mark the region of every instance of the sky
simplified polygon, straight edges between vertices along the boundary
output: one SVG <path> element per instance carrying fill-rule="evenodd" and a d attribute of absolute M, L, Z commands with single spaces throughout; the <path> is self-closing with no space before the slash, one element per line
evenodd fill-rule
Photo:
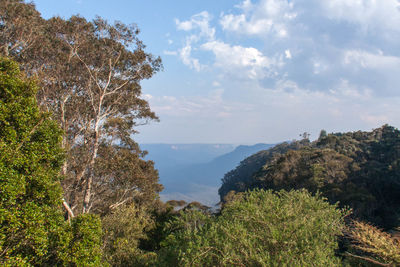
<path fill-rule="evenodd" d="M 299 138 L 300 133 L 309 132 L 312 140 L 317 138 L 321 129 L 331 132 L 369 130 L 388 124 L 396 127 L 400 126 L 400 2 L 395 0 L 169 0 L 33 0 L 45 19 L 56 15 L 67 18 L 77 13 L 91 21 L 97 14 L 112 23 L 117 20 L 127 24 L 136 23 L 141 30 L 139 37 L 146 45 L 147 52 L 162 58 L 164 70 L 142 84 L 143 96 L 160 118 L 160 122 L 153 122 L 138 129 L 140 133 L 134 138 L 140 143 L 227 143 L 236 144 L 275 143 Z"/>

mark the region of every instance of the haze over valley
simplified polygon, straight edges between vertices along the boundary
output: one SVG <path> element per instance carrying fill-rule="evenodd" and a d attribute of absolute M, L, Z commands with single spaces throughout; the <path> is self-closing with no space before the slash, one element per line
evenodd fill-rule
<path fill-rule="evenodd" d="M 160 195 L 162 200 L 166 201 L 174 199 L 188 202 L 197 201 L 209 206 L 215 206 L 219 201 L 218 189 L 221 185 L 221 180 L 225 173 L 233 169 L 243 160 L 247 157 L 261 150 L 267 149 L 274 145 L 266 144 L 244 145 L 237 146 L 230 144 L 142 144 L 141 148 L 149 152 L 146 158 L 155 161 L 155 166 L 159 172 L 161 185 L 163 183 L 164 189 Z"/>

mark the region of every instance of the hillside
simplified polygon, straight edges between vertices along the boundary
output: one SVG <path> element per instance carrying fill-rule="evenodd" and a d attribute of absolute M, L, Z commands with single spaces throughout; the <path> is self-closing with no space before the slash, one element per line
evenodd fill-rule
<path fill-rule="evenodd" d="M 400 131 L 393 127 L 385 125 L 370 132 L 357 131 L 357 132 L 326 134 L 322 131 L 319 139 L 311 143 L 306 139 L 278 145 L 268 150 L 259 152 L 243 160 L 239 166 L 225 175 L 219 193 L 222 200 L 231 191 L 241 192 L 257 188 L 279 190 L 283 189 L 288 190 L 305 188 L 313 193 L 320 192 L 332 203 L 340 202 L 341 206 L 350 206 L 353 210 L 353 216 L 368 221 L 385 228 L 392 228 L 399 225 L 400 207 Z"/>

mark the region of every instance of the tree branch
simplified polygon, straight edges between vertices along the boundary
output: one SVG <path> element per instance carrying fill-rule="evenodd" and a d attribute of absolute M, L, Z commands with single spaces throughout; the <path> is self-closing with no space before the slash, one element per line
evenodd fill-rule
<path fill-rule="evenodd" d="M 67 211 L 70 218 L 74 218 L 75 217 L 73 212 L 69 205 L 68 204 L 65 200 L 64 198 L 63 200 L 63 205 L 66 210 Z"/>
<path fill-rule="evenodd" d="M 348 252 L 346 252 L 346 254 L 352 257 L 364 260 L 380 266 L 391 266 L 390 264 L 382 263 L 376 260 L 366 257 L 355 255 Z"/>

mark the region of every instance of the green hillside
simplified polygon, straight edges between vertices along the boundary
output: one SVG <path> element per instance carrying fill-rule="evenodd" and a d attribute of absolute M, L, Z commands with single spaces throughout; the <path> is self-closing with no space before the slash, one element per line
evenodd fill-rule
<path fill-rule="evenodd" d="M 222 200 L 231 191 L 241 192 L 256 188 L 279 190 L 306 189 L 313 193 L 319 191 L 333 203 L 339 202 L 341 206 L 350 206 L 353 210 L 353 216 L 368 221 L 385 228 L 392 228 L 399 225 L 400 211 L 400 131 L 392 126 L 385 125 L 370 132 L 357 131 L 357 132 L 327 134 L 323 130 L 318 140 L 311 142 L 307 139 L 278 145 L 266 151 L 262 151 L 247 158 L 235 169 L 227 173 L 222 180 L 223 184 L 218 191 Z"/>

